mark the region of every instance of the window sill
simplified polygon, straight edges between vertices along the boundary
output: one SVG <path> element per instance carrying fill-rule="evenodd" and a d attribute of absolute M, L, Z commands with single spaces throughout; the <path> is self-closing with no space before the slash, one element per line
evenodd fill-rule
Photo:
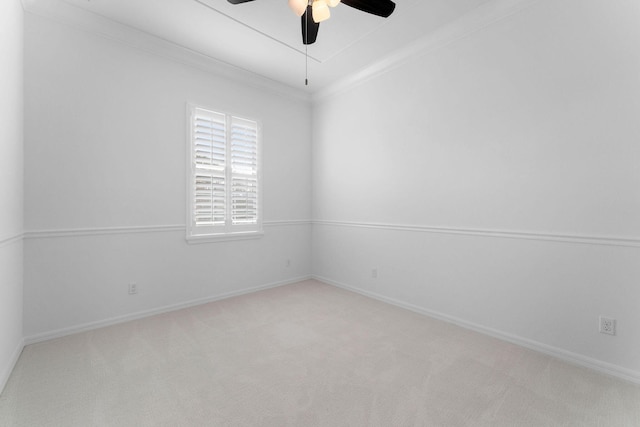
<path fill-rule="evenodd" d="M 186 237 L 187 243 L 192 244 L 212 243 L 221 242 L 256 239 L 260 238 L 264 235 L 264 231 L 254 231 L 250 232 L 240 232 L 221 234 L 195 235 Z"/>

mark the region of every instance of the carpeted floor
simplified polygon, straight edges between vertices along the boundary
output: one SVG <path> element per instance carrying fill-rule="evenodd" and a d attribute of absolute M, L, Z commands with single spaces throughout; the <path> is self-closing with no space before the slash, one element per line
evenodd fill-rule
<path fill-rule="evenodd" d="M 307 281 L 58 339 L 26 347 L 0 399 L 0 426 L 297 426 L 493 426 L 640 426 L 640 387 L 575 366 L 523 348 L 314 281 Z"/>

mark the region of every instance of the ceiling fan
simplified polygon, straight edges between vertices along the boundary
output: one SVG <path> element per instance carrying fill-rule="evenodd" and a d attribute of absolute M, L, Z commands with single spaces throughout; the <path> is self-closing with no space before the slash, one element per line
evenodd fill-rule
<path fill-rule="evenodd" d="M 301 17 L 302 29 L 302 37 L 304 45 L 313 44 L 316 40 L 320 23 L 330 17 L 330 12 L 329 7 L 336 7 L 340 2 L 361 11 L 386 18 L 391 15 L 395 8 L 395 3 L 390 0 L 288 0 L 289 6 L 295 14 Z M 232 5 L 250 2 L 255 0 L 228 0 Z"/>

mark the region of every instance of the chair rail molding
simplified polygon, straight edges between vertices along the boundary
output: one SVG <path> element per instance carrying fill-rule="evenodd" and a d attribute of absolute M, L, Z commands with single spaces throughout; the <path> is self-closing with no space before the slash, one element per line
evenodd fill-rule
<path fill-rule="evenodd" d="M 25 239 L 37 239 L 84 236 L 103 235 L 111 235 L 139 233 L 154 233 L 177 232 L 183 232 L 187 229 L 185 224 L 166 224 L 165 225 L 139 226 L 94 227 L 65 229 L 54 229 L 32 230 L 27 231 L 23 234 Z M 297 226 L 311 225 L 311 220 L 274 220 L 272 221 L 264 221 L 262 226 L 267 227 Z M 22 235 L 14 237 L 15 238 L 22 238 Z M 0 239 L 0 246 L 4 241 Z"/>
<path fill-rule="evenodd" d="M 17 242 L 22 240 L 24 237 L 24 233 L 21 232 L 13 235 L 5 236 L 0 236 L 0 248 Z"/>
<path fill-rule="evenodd" d="M 321 220 L 313 220 L 313 225 L 319 225 L 339 227 L 362 228 L 397 231 L 465 235 L 470 236 L 513 239 L 535 240 L 579 244 L 614 246 L 633 247 L 640 247 L 640 238 L 628 237 L 587 235 L 511 230 L 465 228 L 419 225 L 411 225 L 376 223 L 345 221 Z"/>

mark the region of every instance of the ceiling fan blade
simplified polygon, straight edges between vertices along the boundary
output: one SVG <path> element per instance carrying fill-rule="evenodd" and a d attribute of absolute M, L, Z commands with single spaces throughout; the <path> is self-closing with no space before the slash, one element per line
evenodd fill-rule
<path fill-rule="evenodd" d="M 386 18 L 392 14 L 396 6 L 394 2 L 390 0 L 342 0 L 342 3 L 359 10 L 372 14 Z"/>
<path fill-rule="evenodd" d="M 235 5 L 235 4 L 239 4 L 247 2 L 253 1 L 255 0 L 228 0 L 228 2 Z"/>
<path fill-rule="evenodd" d="M 318 33 L 319 27 L 319 23 L 314 22 L 312 15 L 312 6 L 307 6 L 306 12 L 302 15 L 301 19 L 302 29 L 302 34 L 303 44 L 307 45 L 315 43 Z"/>

